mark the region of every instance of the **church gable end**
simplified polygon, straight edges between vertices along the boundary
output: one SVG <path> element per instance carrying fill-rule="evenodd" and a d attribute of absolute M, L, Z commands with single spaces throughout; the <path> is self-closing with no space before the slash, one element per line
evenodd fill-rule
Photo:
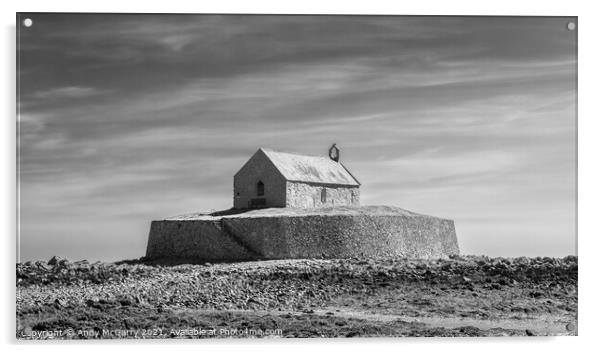
<path fill-rule="evenodd" d="M 286 202 L 285 198 L 286 194 L 286 181 L 279 171 L 261 150 L 258 150 L 235 175 L 233 187 L 234 195 L 234 208 L 238 209 L 268 207 L 285 207 Z"/>

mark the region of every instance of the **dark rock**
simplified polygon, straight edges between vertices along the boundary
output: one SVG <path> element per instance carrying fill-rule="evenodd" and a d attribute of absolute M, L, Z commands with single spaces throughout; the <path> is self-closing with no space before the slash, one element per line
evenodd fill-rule
<path fill-rule="evenodd" d="M 50 266 L 42 262 L 36 262 L 36 267 L 37 267 L 42 270 L 48 271 L 52 268 Z"/>
<path fill-rule="evenodd" d="M 132 299 L 125 297 L 123 298 L 121 298 L 117 301 L 123 306 L 129 306 L 134 304 L 134 301 Z"/>
<path fill-rule="evenodd" d="M 58 264 L 60 262 L 58 261 L 64 260 L 60 257 L 58 256 L 54 256 L 48 261 L 48 265 L 54 266 Z"/>
<path fill-rule="evenodd" d="M 100 300 L 98 297 L 94 297 L 90 298 L 85 301 L 86 305 L 91 306 L 98 305 Z"/>
<path fill-rule="evenodd" d="M 61 268 L 66 268 L 70 266 L 70 264 L 69 260 L 65 259 L 62 259 L 55 265 Z"/>

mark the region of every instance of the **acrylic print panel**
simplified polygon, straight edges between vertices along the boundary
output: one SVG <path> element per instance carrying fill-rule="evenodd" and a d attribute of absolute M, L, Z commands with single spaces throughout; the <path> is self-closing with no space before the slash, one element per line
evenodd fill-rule
<path fill-rule="evenodd" d="M 18 194 L 17 337 L 21 339 L 328 337 L 577 335 L 576 183 L 577 17 L 472 17 L 386 16 L 19 13 L 17 17 Z"/>

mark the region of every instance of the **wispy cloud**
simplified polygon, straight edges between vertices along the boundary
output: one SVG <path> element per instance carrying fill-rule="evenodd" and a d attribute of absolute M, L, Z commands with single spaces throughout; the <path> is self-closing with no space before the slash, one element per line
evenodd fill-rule
<path fill-rule="evenodd" d="M 54 88 L 42 91 L 35 92 L 32 97 L 43 99 L 74 99 L 91 96 L 95 95 L 99 93 L 94 87 L 90 87 L 66 86 L 68 87 L 62 87 Z"/>

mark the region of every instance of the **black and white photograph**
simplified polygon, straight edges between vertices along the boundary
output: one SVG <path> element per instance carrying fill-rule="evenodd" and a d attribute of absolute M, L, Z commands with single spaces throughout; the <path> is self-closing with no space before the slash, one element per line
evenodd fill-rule
<path fill-rule="evenodd" d="M 494 16 L 285 14 L 99 13 L 21 12 L 16 14 L 16 167 L 17 189 L 16 340 L 236 339 L 339 338 L 578 336 L 577 175 L 577 16 Z"/>

